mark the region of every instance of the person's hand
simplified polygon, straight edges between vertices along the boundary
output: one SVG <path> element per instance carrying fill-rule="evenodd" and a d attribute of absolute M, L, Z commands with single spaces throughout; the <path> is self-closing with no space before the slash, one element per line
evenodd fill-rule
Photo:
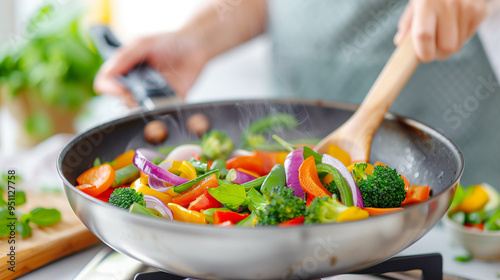
<path fill-rule="evenodd" d="M 409 31 L 410 32 L 414 43 L 416 54 L 422 62 L 430 62 L 436 59 L 444 60 L 452 54 L 460 50 L 463 45 L 475 32 L 478 26 L 487 14 L 487 0 L 410 0 L 405 10 L 400 19 L 398 26 L 398 31 L 394 39 L 395 43 L 398 45 Z"/>
<path fill-rule="evenodd" d="M 128 105 L 134 105 L 134 100 L 131 95 L 123 85 L 117 79 L 118 75 L 126 74 L 130 69 L 141 62 L 145 61 L 158 70 L 165 78 L 174 91 L 183 99 L 186 94 L 195 81 L 205 64 L 207 60 L 204 54 L 198 47 L 199 44 L 191 37 L 178 33 L 164 33 L 138 39 L 131 43 L 120 47 L 112 57 L 103 64 L 96 77 L 94 83 L 95 92 L 117 95 L 125 97 Z"/>

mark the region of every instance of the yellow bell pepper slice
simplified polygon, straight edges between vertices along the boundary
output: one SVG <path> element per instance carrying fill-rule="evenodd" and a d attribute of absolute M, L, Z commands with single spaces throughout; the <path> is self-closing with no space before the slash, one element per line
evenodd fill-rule
<path fill-rule="evenodd" d="M 167 170 L 181 177 L 186 179 L 191 180 L 195 179 L 197 176 L 196 171 L 192 165 L 192 164 L 187 161 L 182 161 L 166 160 L 168 161 L 172 161 L 172 166 Z"/>
<path fill-rule="evenodd" d="M 339 147 L 335 145 L 329 145 L 327 154 L 328 153 L 331 156 L 336 158 L 342 162 L 345 166 L 349 166 L 351 162 L 351 158 L 349 154 L 345 151 Z"/>
<path fill-rule="evenodd" d="M 185 208 L 180 205 L 173 203 L 168 203 L 167 205 L 171 210 L 173 214 L 174 220 L 192 223 L 205 224 L 207 223 L 205 216 L 201 213 L 196 211 L 192 211 Z"/>
<path fill-rule="evenodd" d="M 117 170 L 129 165 L 133 163 L 133 158 L 135 154 L 135 150 L 129 150 L 118 156 L 113 160 L 114 164 L 112 166 L 114 170 Z"/>
<path fill-rule="evenodd" d="M 466 196 L 462 201 L 457 207 L 457 211 L 462 211 L 468 214 L 481 210 L 486 204 L 489 200 L 488 192 L 480 185 L 475 185 L 477 186 L 472 186 L 473 190 L 470 194 L 471 195 Z"/>
<path fill-rule="evenodd" d="M 134 181 L 129 187 L 134 189 L 138 192 L 136 193 L 142 193 L 145 195 L 151 195 L 156 197 L 166 204 L 170 203 L 173 197 L 169 195 L 153 189 L 148 186 L 146 182 L 146 184 L 144 184 L 144 179 L 140 178 Z"/>
<path fill-rule="evenodd" d="M 352 221 L 356 220 L 365 219 L 369 217 L 369 213 L 365 210 L 364 210 L 359 207 L 355 206 L 352 206 L 340 213 L 338 217 L 337 218 L 337 222 L 341 222 Z"/>

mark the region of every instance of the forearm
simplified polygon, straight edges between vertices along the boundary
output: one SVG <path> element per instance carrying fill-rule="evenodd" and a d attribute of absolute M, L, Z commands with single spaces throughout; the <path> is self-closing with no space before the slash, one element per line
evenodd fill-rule
<path fill-rule="evenodd" d="M 267 23 L 267 7 L 266 0 L 242 0 L 238 1 L 230 0 L 212 0 L 195 15 L 179 32 L 193 37 L 198 42 L 200 49 L 204 54 L 208 60 L 218 55 L 255 37 L 264 31 Z"/>

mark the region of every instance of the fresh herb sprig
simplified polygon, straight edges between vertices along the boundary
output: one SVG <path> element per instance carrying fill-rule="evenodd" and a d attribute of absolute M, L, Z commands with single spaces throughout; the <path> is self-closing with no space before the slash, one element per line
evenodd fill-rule
<path fill-rule="evenodd" d="M 32 230 L 30 226 L 30 223 L 40 226 L 49 226 L 54 225 L 60 222 L 62 217 L 60 211 L 53 208 L 49 209 L 40 207 L 35 208 L 28 213 L 24 214 L 17 210 L 13 211 L 9 211 L 9 202 L 4 199 L 4 194 L 7 190 L 8 175 L 2 174 L 0 182 L 0 238 L 6 237 L 10 235 L 12 229 L 8 226 L 13 222 L 13 218 L 15 218 L 15 230 L 20 234 L 23 239 L 30 237 L 32 234 Z M 25 204 L 27 200 L 25 192 L 20 190 L 15 190 L 15 197 L 14 204 L 15 208 Z M 21 177 L 17 175 L 16 181 L 20 181 Z"/>

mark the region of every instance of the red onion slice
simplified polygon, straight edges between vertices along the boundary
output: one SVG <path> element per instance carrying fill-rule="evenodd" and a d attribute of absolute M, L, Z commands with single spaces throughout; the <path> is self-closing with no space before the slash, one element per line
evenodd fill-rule
<path fill-rule="evenodd" d="M 287 187 L 294 190 L 294 195 L 303 199 L 305 199 L 305 193 L 303 189 L 300 184 L 299 175 L 299 169 L 301 165 L 304 160 L 303 153 L 303 148 L 298 148 L 288 154 L 285 159 L 284 165 L 286 176 Z"/>
<path fill-rule="evenodd" d="M 149 161 L 139 150 L 136 150 L 133 160 L 134 165 L 141 171 L 154 178 L 164 182 L 169 183 L 173 185 L 179 185 L 189 181 L 189 180 L 176 175 L 170 172 L 165 170 Z"/>
<path fill-rule="evenodd" d="M 345 165 L 339 160 L 325 153 L 322 158 L 322 163 L 330 165 L 335 168 L 346 181 L 351 191 L 353 199 L 353 205 L 362 208 L 364 208 L 362 197 L 358 187 L 349 171 Z"/>
<path fill-rule="evenodd" d="M 164 192 L 168 191 L 171 187 L 172 186 L 167 187 L 161 180 L 154 178 L 151 176 L 149 176 L 148 179 L 148 186 L 152 189 L 156 190 L 160 192 Z"/>
<path fill-rule="evenodd" d="M 226 179 L 233 183 L 238 184 L 242 184 L 256 179 L 258 177 L 253 176 L 249 174 L 235 169 L 230 169 L 226 176 Z"/>
<path fill-rule="evenodd" d="M 163 218 L 173 220 L 173 214 L 172 212 L 165 203 L 156 197 L 151 195 L 144 195 L 143 197 L 146 203 L 146 208 L 156 210 Z"/>

